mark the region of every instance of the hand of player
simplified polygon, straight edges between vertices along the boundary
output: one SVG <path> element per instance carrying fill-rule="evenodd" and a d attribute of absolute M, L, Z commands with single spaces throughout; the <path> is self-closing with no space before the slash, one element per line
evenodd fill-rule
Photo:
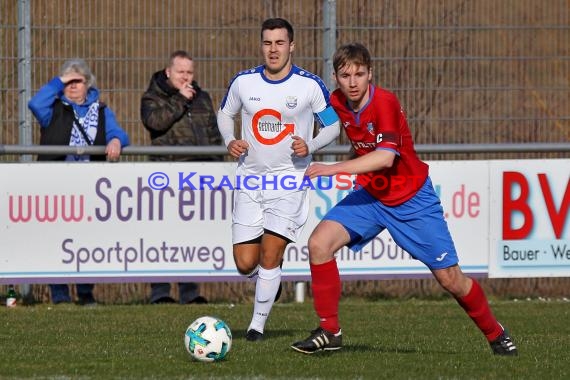
<path fill-rule="evenodd" d="M 295 155 L 299 157 L 306 157 L 309 153 L 309 149 L 307 144 L 301 137 L 297 136 L 292 136 L 290 137 L 294 140 L 291 146 Z"/>
<path fill-rule="evenodd" d="M 231 156 L 235 158 L 239 158 L 242 154 L 246 153 L 248 148 L 249 148 L 249 144 L 244 140 L 232 140 L 228 145 L 227 149 Z"/>
<path fill-rule="evenodd" d="M 307 176 L 312 179 L 321 176 L 332 176 L 338 173 L 334 164 L 329 164 L 313 163 L 307 168 L 305 172 L 305 176 Z"/>

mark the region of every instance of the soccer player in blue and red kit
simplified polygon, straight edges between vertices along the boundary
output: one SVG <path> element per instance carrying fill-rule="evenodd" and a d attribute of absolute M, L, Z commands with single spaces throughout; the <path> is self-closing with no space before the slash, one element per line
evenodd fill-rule
<path fill-rule="evenodd" d="M 371 58 L 367 48 L 357 42 L 339 47 L 333 58 L 334 73 L 338 88 L 331 96 L 331 102 L 354 149 L 357 158 L 333 164 L 313 163 L 305 172 L 311 178 L 347 173 L 357 174 L 356 188 L 328 212 L 309 237 L 310 264 L 314 305 L 321 324 L 304 340 L 294 343 L 291 347 L 300 352 L 309 354 L 323 350 L 339 350 L 342 346 L 342 337 L 338 315 L 339 300 L 341 295 L 341 282 L 334 254 L 345 245 L 355 251 L 359 250 L 386 228 L 397 244 L 427 266 L 441 286 L 452 295 L 486 337 L 494 354 L 502 355 L 517 355 L 518 351 L 510 336 L 493 315 L 485 295 L 478 282 L 463 273 L 458 264 L 458 257 L 443 214 L 443 210 L 429 177 L 428 166 L 417 157 L 405 115 L 395 95 L 372 84 Z"/>

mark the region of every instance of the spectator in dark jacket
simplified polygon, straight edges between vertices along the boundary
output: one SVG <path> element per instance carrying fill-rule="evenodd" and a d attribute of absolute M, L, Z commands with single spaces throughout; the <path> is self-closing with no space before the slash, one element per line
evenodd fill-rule
<path fill-rule="evenodd" d="M 216 116 L 211 99 L 208 93 L 200 88 L 194 78 L 194 61 L 188 52 L 180 50 L 172 53 L 166 68 L 153 74 L 148 88 L 141 100 L 141 116 L 143 124 L 150 134 L 152 145 L 165 146 L 179 146 L 222 145 L 222 139 L 217 126 Z M 207 303 L 206 299 L 199 295 L 199 286 L 195 283 L 179 283 L 179 302 L 183 304 L 190 303 Z M 151 303 L 170 303 L 175 302 L 170 296 L 170 283 L 152 283 L 151 288 Z M 150 161 L 223 161 L 223 156 L 192 156 L 167 155 L 163 156 L 151 156 Z"/>

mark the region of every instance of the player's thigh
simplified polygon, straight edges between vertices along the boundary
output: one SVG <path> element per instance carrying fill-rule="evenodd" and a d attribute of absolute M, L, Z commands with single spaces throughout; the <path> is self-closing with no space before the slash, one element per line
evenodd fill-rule
<path fill-rule="evenodd" d="M 264 200 L 264 211 L 263 215 L 264 221 L 264 228 L 277 234 L 292 242 L 297 241 L 308 218 L 309 210 L 309 195 L 307 191 L 291 191 L 282 193 L 280 197 Z"/>
<path fill-rule="evenodd" d="M 311 263 L 314 264 L 321 264 L 329 261 L 334 257 L 334 253 L 351 241 L 351 237 L 345 227 L 337 221 L 329 220 L 322 220 L 317 226 L 309 238 L 308 244 Z"/>
<path fill-rule="evenodd" d="M 327 220 L 336 222 L 341 225 L 349 236 L 349 240 L 345 245 L 355 252 L 360 250 L 386 228 L 383 219 L 383 211 L 379 208 L 380 203 L 365 190 L 361 189 L 350 193 L 338 203 L 323 217 L 323 221 Z"/>
<path fill-rule="evenodd" d="M 391 207 L 382 206 L 387 227 L 394 241 L 402 248 L 431 269 L 442 269 L 450 267 L 458 263 L 457 253 L 446 221 L 443 215 L 443 210 L 430 182 L 428 186 L 424 186 L 413 198 L 399 206 Z"/>
<path fill-rule="evenodd" d="M 232 241 L 234 245 L 255 239 L 261 236 L 264 230 L 264 222 L 262 200 L 260 192 L 252 191 L 246 191 L 236 190 L 234 194 L 234 207 L 232 215 Z"/>
<path fill-rule="evenodd" d="M 257 267 L 260 261 L 260 242 L 252 242 L 250 243 L 242 243 L 233 245 L 233 254 L 235 263 L 237 268 L 240 273 L 246 275 L 252 273 Z"/>

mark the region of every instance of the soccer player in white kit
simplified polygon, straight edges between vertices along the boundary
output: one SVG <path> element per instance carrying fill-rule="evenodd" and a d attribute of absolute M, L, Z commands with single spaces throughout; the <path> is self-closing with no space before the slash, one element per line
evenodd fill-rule
<path fill-rule="evenodd" d="M 338 116 L 329 104 L 329 92 L 319 77 L 292 64 L 292 54 L 295 48 L 293 28 L 289 22 L 280 18 L 264 20 L 261 30 L 261 48 L 264 60 L 264 65 L 240 72 L 232 80 L 217 115 L 218 126 L 230 155 L 239 160 L 236 172 L 237 176 L 249 179 L 235 188 L 232 230 L 233 254 L 237 269 L 241 274 L 253 277 L 257 275 L 253 318 L 247 330 L 246 339 L 250 341 L 262 340 L 265 324 L 281 285 L 281 265 L 286 245 L 297 240 L 308 217 L 308 187 L 299 186 L 303 181 L 304 173 L 311 161 L 311 154 L 336 139 L 340 131 Z M 234 119 L 241 112 L 241 140 L 234 137 Z M 314 124 L 316 118 L 321 127 L 317 136 L 313 138 Z"/>

